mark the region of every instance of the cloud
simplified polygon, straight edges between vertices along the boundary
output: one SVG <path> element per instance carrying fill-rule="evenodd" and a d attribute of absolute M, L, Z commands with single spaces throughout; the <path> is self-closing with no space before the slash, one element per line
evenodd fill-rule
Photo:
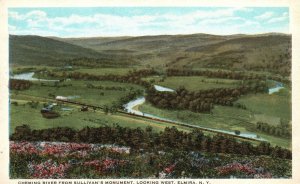
<path fill-rule="evenodd" d="M 283 14 L 282 12 L 282 15 L 278 17 L 275 17 L 269 20 L 268 19 L 268 23 L 275 23 L 282 22 L 288 20 L 289 16 L 288 12 L 284 12 Z"/>
<path fill-rule="evenodd" d="M 266 20 L 271 18 L 274 14 L 273 12 L 266 12 L 258 16 L 253 17 L 258 20 Z"/>
<path fill-rule="evenodd" d="M 260 27 L 260 23 L 255 21 L 249 20 L 247 20 L 241 24 L 239 24 L 235 26 L 236 28 L 251 27 L 253 30 L 255 25 L 256 29 L 258 27 Z"/>
<path fill-rule="evenodd" d="M 281 22 L 287 20 L 287 17 L 275 17 L 277 18 L 273 18 L 268 21 L 268 23 L 274 23 Z"/>
<path fill-rule="evenodd" d="M 227 22 L 228 23 L 233 23 L 233 21 L 242 21 L 246 20 L 240 17 L 237 17 L 233 16 L 231 17 L 220 18 L 210 19 L 205 19 L 201 21 L 201 24 L 207 24 L 205 25 L 214 24 L 219 24 Z"/>
<path fill-rule="evenodd" d="M 230 33 L 230 29 L 234 33 L 248 31 L 252 31 L 253 27 L 260 27 L 260 19 L 266 19 L 271 17 L 272 12 L 267 12 L 254 18 L 250 18 L 246 16 L 242 16 L 237 12 L 244 12 L 246 13 L 254 10 L 251 8 L 236 7 L 238 8 L 229 8 L 201 9 L 183 13 L 184 12 L 164 12 L 152 14 L 153 15 L 138 13 L 140 14 L 134 14 L 122 15 L 105 13 L 83 14 L 78 14 L 76 13 L 57 16 L 50 16 L 45 11 L 37 10 L 31 11 L 24 13 L 20 13 L 16 11 L 9 11 L 9 18 L 14 21 L 9 33 L 22 34 L 34 34 L 50 36 L 72 36 L 115 36 L 126 35 L 130 36 L 164 34 L 184 34 L 204 32 L 210 32 L 217 34 Z M 286 14 L 282 14 L 282 16 L 287 16 Z M 277 20 L 269 19 L 276 22 Z"/>
<path fill-rule="evenodd" d="M 17 29 L 16 26 L 13 26 L 8 24 L 8 30 L 11 31 L 15 31 Z"/>
<path fill-rule="evenodd" d="M 46 12 L 38 10 L 33 10 L 35 11 L 31 11 L 25 14 L 20 14 L 17 12 L 13 11 L 9 11 L 8 16 L 13 19 L 18 20 L 24 20 L 32 18 L 34 19 L 38 19 L 45 18 L 47 16 Z"/>

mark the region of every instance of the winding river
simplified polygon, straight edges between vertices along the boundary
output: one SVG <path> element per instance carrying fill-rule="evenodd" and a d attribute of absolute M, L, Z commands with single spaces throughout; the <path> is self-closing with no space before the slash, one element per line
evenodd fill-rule
<path fill-rule="evenodd" d="M 133 100 L 124 105 L 124 110 L 130 113 L 147 117 L 173 122 L 178 124 L 187 125 L 186 123 L 181 122 L 161 117 L 146 113 L 142 112 L 137 109 L 137 106 L 141 105 L 146 102 L 145 101 L 145 97 L 140 97 L 138 98 Z M 30 72 L 28 73 L 24 73 L 11 76 L 10 78 L 15 79 L 23 80 L 38 81 L 59 81 L 57 80 L 52 80 L 33 78 L 34 72 Z M 231 131 L 216 129 L 209 128 L 205 127 L 200 127 L 202 126 L 187 124 L 190 126 L 192 126 L 196 128 L 203 128 L 229 134 L 236 135 L 235 132 Z M 275 87 L 271 88 L 269 88 L 269 94 L 272 94 L 279 91 L 279 90 L 284 88 L 282 83 L 275 81 L 276 85 Z M 242 133 L 238 135 L 242 137 L 257 139 L 258 140 L 265 140 L 262 138 L 258 138 L 257 134 L 249 133 Z M 175 90 L 165 87 L 157 85 L 153 85 L 157 91 L 160 91 L 175 92 Z"/>
<path fill-rule="evenodd" d="M 29 72 L 27 73 L 23 73 L 10 76 L 11 79 L 25 80 L 34 81 L 51 81 L 55 82 L 56 81 L 60 81 L 58 80 L 53 80 L 43 79 L 35 78 L 33 77 L 35 73 L 33 72 Z"/>
<path fill-rule="evenodd" d="M 179 124 L 185 125 L 185 123 L 169 119 L 142 112 L 138 110 L 137 106 L 142 105 L 144 102 L 145 104 L 145 97 L 140 97 L 136 99 L 129 102 L 123 106 L 125 111 L 126 110 L 129 114 L 130 113 L 147 117 L 161 119 L 159 120 L 164 120 L 172 122 Z M 276 82 L 276 86 L 272 88 L 269 88 L 269 94 L 272 94 L 279 91 L 279 90 L 284 88 L 282 83 L 275 81 Z M 229 134 L 236 135 L 235 132 L 231 131 L 216 129 L 209 128 L 196 125 L 191 125 L 194 126 L 196 128 L 203 128 Z M 240 133 L 239 136 L 249 138 L 260 140 L 265 140 L 262 138 L 258 138 L 257 134 L 251 133 Z M 161 86 L 157 85 L 154 85 L 155 89 L 158 91 L 163 91 L 174 92 L 175 90 Z M 191 126 L 190 124 L 187 125 Z"/>
<path fill-rule="evenodd" d="M 186 125 L 192 126 L 196 128 L 203 128 L 209 130 L 217 131 L 221 133 L 225 133 L 229 134 L 236 135 L 234 131 L 230 131 L 217 129 L 209 128 L 196 125 L 187 124 L 182 122 L 169 119 L 142 112 L 137 109 L 137 106 L 142 105 L 144 102 L 145 104 L 145 97 L 140 97 L 136 99 L 129 102 L 123 106 L 125 111 L 126 111 L 129 113 L 130 113 L 147 117 L 154 118 L 162 120 L 167 120 L 165 121 L 173 122 L 177 124 Z M 240 133 L 239 136 L 249 138 L 260 140 L 265 140 L 262 138 L 258 138 L 257 134 L 249 133 Z M 155 87 L 157 91 L 162 91 L 162 89 L 166 89 L 166 91 L 174 91 L 173 89 L 167 88 L 161 86 L 155 85 L 158 87 Z"/>

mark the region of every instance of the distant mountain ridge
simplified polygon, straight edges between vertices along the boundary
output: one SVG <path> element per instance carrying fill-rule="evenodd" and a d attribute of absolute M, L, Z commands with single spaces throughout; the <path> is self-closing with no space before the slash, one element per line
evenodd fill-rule
<path fill-rule="evenodd" d="M 142 65 L 156 67 L 211 68 L 238 69 L 236 70 L 265 70 L 286 75 L 289 75 L 291 67 L 291 35 L 276 33 L 264 33 L 266 34 L 250 35 L 237 34 L 235 35 L 213 35 L 207 34 L 173 35 L 143 36 L 133 37 L 102 37 L 80 38 L 67 38 L 51 37 L 29 36 L 22 36 L 10 35 L 10 63 L 22 64 L 25 65 L 58 63 L 68 59 L 81 58 L 96 58 L 100 62 L 103 60 L 117 63 L 123 60 L 136 62 Z"/>

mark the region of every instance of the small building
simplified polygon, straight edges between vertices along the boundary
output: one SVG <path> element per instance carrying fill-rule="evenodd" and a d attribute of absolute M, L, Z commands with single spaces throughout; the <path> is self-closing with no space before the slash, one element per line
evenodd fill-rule
<path fill-rule="evenodd" d="M 63 96 L 56 96 L 56 98 L 54 99 L 59 100 L 68 100 L 68 98 Z"/>

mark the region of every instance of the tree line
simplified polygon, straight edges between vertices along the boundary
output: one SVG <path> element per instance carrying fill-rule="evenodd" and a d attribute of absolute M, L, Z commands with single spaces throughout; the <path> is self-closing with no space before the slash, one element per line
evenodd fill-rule
<path fill-rule="evenodd" d="M 10 79 L 9 82 L 9 89 L 12 90 L 25 90 L 30 88 L 32 84 L 32 82 L 26 80 Z"/>
<path fill-rule="evenodd" d="M 193 91 L 189 91 L 183 87 L 179 87 L 175 92 L 165 92 L 157 91 L 153 86 L 147 89 L 147 93 L 146 100 L 156 107 L 168 109 L 186 109 L 190 110 L 194 112 L 208 112 L 212 109 L 214 104 L 226 106 L 233 106 L 233 102 L 237 100 L 240 96 L 248 93 L 252 93 L 267 92 L 267 84 L 263 81 L 248 81 L 248 83 L 236 88 L 217 88 L 206 90 Z"/>
<path fill-rule="evenodd" d="M 281 137 L 290 138 L 291 136 L 291 128 L 289 123 L 281 121 L 280 124 L 276 125 L 271 125 L 267 123 L 261 122 L 257 122 L 256 125 L 256 129 L 257 129 L 263 132 L 268 134 L 277 136 Z"/>
<path fill-rule="evenodd" d="M 65 72 L 61 74 L 56 72 L 47 72 L 48 76 L 56 78 L 71 78 L 77 80 L 88 80 L 101 81 L 105 80 L 110 81 L 125 83 L 130 83 L 140 85 L 145 87 L 149 87 L 151 84 L 148 82 L 140 79 L 143 77 L 157 74 L 155 70 L 153 69 L 140 69 L 142 70 L 131 71 L 127 72 L 129 73 L 125 75 L 116 75 L 112 74 L 100 75 L 95 75 L 86 73 L 76 72 L 71 72 L 67 73 Z"/>
<path fill-rule="evenodd" d="M 87 88 L 94 89 L 107 90 L 122 91 L 126 91 L 127 89 L 127 88 L 119 86 L 107 86 L 97 85 L 99 86 L 95 85 L 91 84 L 92 83 L 87 83 L 86 86 Z"/>
<path fill-rule="evenodd" d="M 211 78 L 222 78 L 226 79 L 243 80 L 267 80 L 265 79 L 280 81 L 278 82 L 283 82 L 289 84 L 290 82 L 289 80 L 281 78 L 282 77 L 271 75 L 273 76 L 267 76 L 263 74 L 253 74 L 255 73 L 246 74 L 245 72 L 231 71 L 215 70 L 217 71 L 207 70 L 198 70 L 182 69 L 178 69 L 170 68 L 166 70 L 167 77 L 168 76 L 205 76 Z"/>
<path fill-rule="evenodd" d="M 119 59 L 115 58 L 114 60 L 111 59 L 111 55 L 110 54 L 109 58 L 100 58 L 102 59 L 96 58 L 86 58 L 88 57 L 77 58 L 65 60 L 61 63 L 68 63 L 73 66 L 81 66 L 94 68 L 97 67 L 126 67 L 131 66 L 138 63 L 135 61 L 131 59 L 133 58 L 127 57 L 125 59 L 124 55 L 121 56 L 123 57 Z M 120 61 L 122 62 L 118 62 L 118 60 Z"/>
<path fill-rule="evenodd" d="M 205 135 L 199 129 L 195 129 L 190 133 L 177 130 L 175 127 L 166 127 L 162 132 L 154 132 L 150 126 L 146 127 L 145 130 L 138 128 L 132 129 L 134 128 L 122 127 L 115 124 L 114 126 L 90 127 L 86 127 L 80 130 L 75 130 L 68 127 L 61 127 L 37 130 L 33 130 L 27 125 L 17 126 L 14 132 L 9 139 L 17 141 L 53 141 L 76 142 L 111 144 L 116 144 L 122 146 L 129 146 L 133 152 L 148 151 L 166 151 L 175 149 L 185 151 L 198 151 L 216 153 L 224 153 L 248 155 L 268 155 L 274 157 L 286 159 L 291 159 L 292 155 L 290 150 L 279 147 L 272 147 L 269 143 L 263 142 L 256 146 L 255 146 L 248 142 L 240 142 L 235 139 L 226 137 L 222 135 L 209 136 Z"/>

